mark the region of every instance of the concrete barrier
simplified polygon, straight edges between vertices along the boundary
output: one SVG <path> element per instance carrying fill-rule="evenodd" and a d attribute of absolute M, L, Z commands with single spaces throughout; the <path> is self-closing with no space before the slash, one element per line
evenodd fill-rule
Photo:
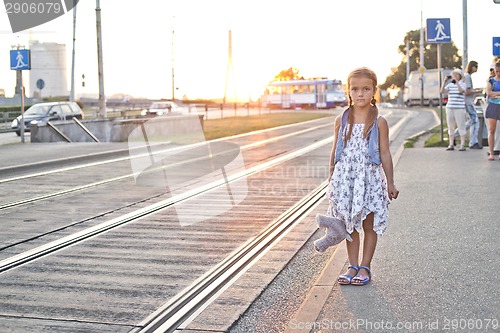
<path fill-rule="evenodd" d="M 164 137 L 181 134 L 187 134 L 203 130 L 203 115 L 193 114 L 195 115 L 174 115 L 160 116 L 152 118 L 118 119 L 110 120 L 106 119 L 86 120 L 80 122 L 101 142 L 123 142 L 127 141 L 130 134 L 136 128 L 147 124 L 148 136 L 155 137 Z M 72 120 L 65 121 L 55 121 L 51 123 L 73 142 L 95 142 L 94 139 Z M 31 142 L 62 142 L 65 140 L 46 124 L 31 124 L 30 129 Z"/>

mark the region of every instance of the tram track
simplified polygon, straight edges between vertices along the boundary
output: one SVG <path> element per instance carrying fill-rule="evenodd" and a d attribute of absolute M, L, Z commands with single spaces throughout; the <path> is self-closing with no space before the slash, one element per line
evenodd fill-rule
<path fill-rule="evenodd" d="M 184 193 L 148 206 L 108 221 L 74 234 L 70 235 L 36 248 L 0 261 L 0 273 L 4 272 L 64 248 L 100 234 L 122 225 L 147 216 L 153 214 L 158 211 L 212 190 L 218 187 L 224 186 L 228 183 L 275 166 L 323 146 L 332 142 L 333 138 L 331 137 L 314 143 L 310 145 L 269 161 L 260 164 L 233 175 L 228 175 L 227 178 L 218 180 Z"/>
<path fill-rule="evenodd" d="M 162 200 L 156 203 L 111 220 L 86 229 L 76 234 L 68 236 L 34 249 L 0 261 L 0 273 L 45 255 L 117 227 L 121 225 L 149 215 L 161 210 L 199 195 L 238 179 L 262 171 L 306 153 L 332 141 L 331 137 L 301 149 L 299 149 L 285 155 L 249 168 L 244 171 L 225 179 L 216 181 L 165 200 Z M 128 178 L 134 177 L 137 173 L 130 174 L 106 180 L 52 193 L 46 195 L 0 205 L 0 209 L 12 207 L 74 192 Z M 245 145 L 240 148 L 244 150 L 280 140 L 296 135 L 319 129 L 326 126 L 331 126 L 330 124 L 326 124 L 294 132 Z M 394 133 L 397 133 L 402 124 L 404 119 L 402 119 L 394 126 L 395 130 Z M 53 230 L 56 232 L 75 224 L 75 223 Z M 9 248 L 17 245 L 20 243 L 15 243 L 3 248 Z M 51 233 L 50 231 L 40 236 L 45 236 Z M 112 163 L 103 160 L 103 164 Z M 151 198 L 147 198 L 142 200 L 144 202 Z M 27 238 L 24 242 L 32 240 Z M 118 160 L 124 160 L 127 158 L 122 158 Z M 163 168 L 168 168 L 168 165 Z"/>
<path fill-rule="evenodd" d="M 164 190 L 152 196 L 142 196 L 133 200 L 132 202 L 125 202 L 118 207 L 103 210 L 96 212 L 91 216 L 85 216 L 66 224 L 62 220 L 56 224 L 52 223 L 51 229 L 46 228 L 41 225 L 37 229 L 36 233 L 30 233 L 14 238 L 10 237 L 0 244 L 0 251 L 4 251 L 8 249 L 11 254 L 22 252 L 26 254 L 25 250 L 29 243 L 39 243 L 44 239 L 54 239 L 52 235 L 65 234 L 72 229 L 79 230 L 87 224 L 94 225 L 93 219 L 97 221 L 110 214 L 117 214 L 121 210 L 129 211 L 137 205 L 142 206 L 149 201 L 158 201 L 169 193 Z M 83 193 L 75 195 L 82 195 L 87 190 L 107 184 L 128 179 L 133 179 L 137 172 L 125 175 L 116 177 L 97 182 L 74 187 L 39 196 L 6 203 L 0 205 L 0 210 L 10 208 L 14 208 L 29 204 L 35 204 L 40 201 L 77 192 Z M 317 121 L 312 121 L 308 124 L 315 125 L 306 128 L 292 131 L 288 133 L 249 143 L 241 146 L 241 150 L 248 150 L 271 143 L 276 142 L 299 135 L 320 130 L 325 127 L 331 126 L 330 123 L 317 125 L 313 123 Z M 97 163 L 85 163 L 71 169 L 79 169 L 97 164 L 101 165 L 119 161 L 126 161 L 137 156 L 129 156 L 121 158 L 115 158 Z M 161 201 L 159 205 L 163 205 L 163 208 L 173 206 L 177 202 L 181 202 L 180 195 L 176 197 Z M 241 138 L 252 135 L 252 133 L 247 133 L 211 141 L 215 142 Z M 48 171 L 49 174 L 66 171 L 72 168 L 64 167 L 60 167 L 55 170 Z M 28 175 L 24 175 L 17 178 L 40 177 L 43 173 L 35 172 Z M 274 129 L 254 131 L 253 134 L 258 134 L 277 129 Z M 280 127 L 278 129 L 289 128 L 293 128 L 298 124 L 293 124 Z M 174 147 L 167 151 L 172 152 L 180 151 L 179 148 Z M 199 194 L 204 192 L 207 187 L 198 189 Z M 167 165 L 161 168 L 168 168 L 175 165 Z M 121 224 L 124 221 L 118 221 L 115 227 Z M 196 147 L 202 144 L 196 144 L 189 147 Z M 158 153 L 162 153 L 168 150 L 159 150 Z M 187 160 L 186 163 L 193 162 L 193 160 Z M 35 258 L 39 255 L 31 253 Z M 254 161 L 257 165 L 262 162 Z M 196 193 L 196 189 L 189 193 Z M 3 259 L 7 259 L 4 252 Z M 68 242 L 73 244 L 73 239 Z M 259 169 L 258 167 L 251 170 Z M 46 248 L 41 251 L 45 252 Z"/>
<path fill-rule="evenodd" d="M 0 204 L 0 210 L 10 208 L 60 196 L 71 193 L 116 182 L 135 177 L 139 173 L 131 173 L 125 175 L 87 184 L 42 195 L 30 198 Z M 117 158 L 91 163 L 87 163 L 76 166 L 60 168 L 42 172 L 38 172 L 24 175 L 0 179 L 0 184 L 49 175 L 63 172 L 72 171 L 103 165 L 126 161 L 133 159 L 146 157 L 149 154 L 139 154 L 137 155 Z M 331 123 L 317 126 L 275 137 L 249 144 L 239 147 L 242 151 L 254 148 L 259 146 L 286 139 L 292 136 L 303 134 L 326 127 L 331 126 Z M 155 154 L 173 153 L 189 148 L 194 148 L 203 145 L 204 143 L 191 145 L 188 147 L 177 147 L 155 152 Z M 395 131 L 399 131 L 401 121 L 395 127 Z M 167 164 L 162 168 L 168 168 L 173 166 Z M 212 142 L 222 141 L 222 139 L 209 141 Z M 192 163 L 193 159 L 185 162 Z M 23 166 L 18 167 L 22 168 Z"/>

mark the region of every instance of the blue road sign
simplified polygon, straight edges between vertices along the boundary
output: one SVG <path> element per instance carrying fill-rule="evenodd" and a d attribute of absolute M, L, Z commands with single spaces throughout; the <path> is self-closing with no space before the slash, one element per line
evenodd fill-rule
<path fill-rule="evenodd" d="M 450 18 L 431 18 L 427 19 L 426 32 L 426 39 L 428 43 L 451 43 L 451 33 Z"/>
<path fill-rule="evenodd" d="M 38 89 L 42 90 L 44 88 L 45 84 L 44 80 L 43 79 L 39 79 L 36 81 L 36 85 Z"/>
<path fill-rule="evenodd" d="M 500 37 L 493 37 L 493 56 L 500 56 Z"/>
<path fill-rule="evenodd" d="M 10 53 L 10 59 L 11 69 L 14 70 L 28 70 L 31 68 L 30 59 L 30 54 L 29 49 L 21 49 L 19 50 L 11 50 Z"/>

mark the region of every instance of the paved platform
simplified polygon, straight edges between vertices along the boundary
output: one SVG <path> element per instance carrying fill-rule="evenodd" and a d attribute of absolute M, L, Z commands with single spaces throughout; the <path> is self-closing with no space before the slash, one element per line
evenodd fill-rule
<path fill-rule="evenodd" d="M 347 268 L 345 244 L 338 246 L 319 278 L 315 281 L 301 307 L 289 324 L 286 332 L 423 332 L 442 331 L 465 332 L 500 332 L 500 318 L 500 241 L 500 160 L 487 161 L 486 149 L 448 152 L 443 148 L 413 148 L 404 150 L 395 168 L 395 179 L 401 196 L 390 205 L 388 231 L 379 240 L 372 264 L 373 280 L 366 286 L 339 286 L 335 278 Z"/>

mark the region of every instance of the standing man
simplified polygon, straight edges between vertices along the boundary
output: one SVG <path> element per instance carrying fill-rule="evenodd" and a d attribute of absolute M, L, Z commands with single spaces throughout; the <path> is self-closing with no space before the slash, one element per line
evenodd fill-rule
<path fill-rule="evenodd" d="M 474 105 L 474 97 L 476 93 L 480 93 L 483 91 L 480 89 L 474 89 L 471 76 L 474 73 L 478 71 L 478 65 L 477 61 L 469 61 L 465 69 L 464 79 L 466 84 L 465 97 L 465 103 L 466 111 L 470 118 L 470 128 L 469 149 L 483 149 L 482 145 L 478 141 L 478 135 L 479 125 L 477 112 Z"/>

